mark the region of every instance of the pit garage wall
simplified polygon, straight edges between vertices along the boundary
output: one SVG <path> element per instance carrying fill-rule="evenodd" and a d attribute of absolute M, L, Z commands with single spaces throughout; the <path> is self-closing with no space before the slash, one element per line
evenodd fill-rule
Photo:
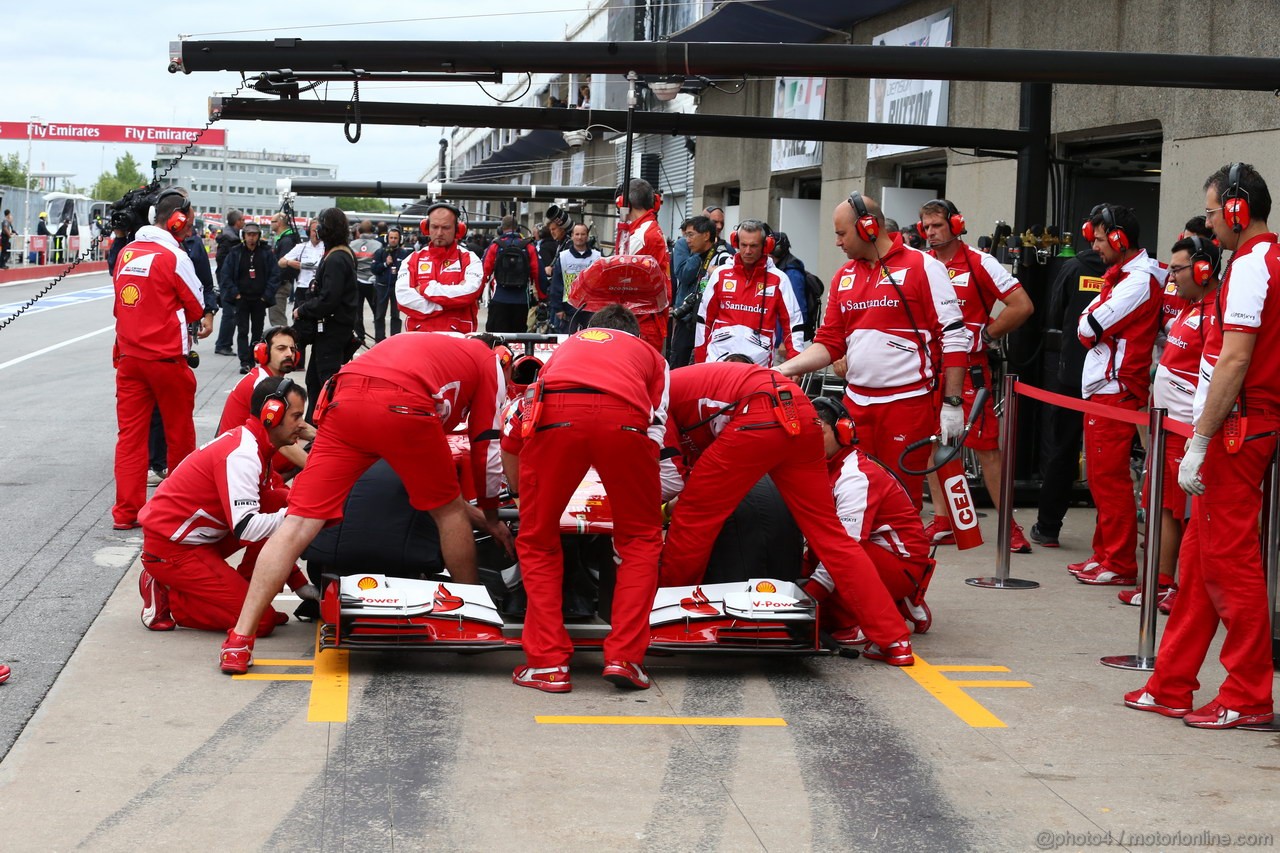
<path fill-rule="evenodd" d="M 1110 137 L 1138 128 L 1159 127 L 1164 136 L 1162 187 L 1155 241 L 1163 255 L 1186 219 L 1203 209 L 1202 181 L 1217 167 L 1236 157 L 1252 163 L 1280 189 L 1280 101 L 1269 93 L 1055 85 L 1052 129 L 1060 141 Z M 954 45 L 1036 49 L 1101 50 L 1271 56 L 1280 55 L 1280 8 L 1271 0 L 1240 0 L 1219 5 L 1154 0 L 1128 0 L 1096 5 L 1007 3 L 996 0 L 958 0 L 954 4 Z M 776 214 L 777 202 L 770 197 L 769 141 L 702 137 L 698 141 L 694 188 L 697 206 L 708 192 L 717 199 L 724 186 L 741 188 L 741 217 Z M 897 186 L 897 165 L 915 159 L 937 159 L 938 149 L 867 163 L 863 144 L 823 143 L 822 183 L 818 274 L 826 279 L 845 261 L 830 239 L 829 212 L 855 188 L 877 196 L 884 186 Z M 979 159 L 949 151 L 947 193 L 972 223 L 970 239 L 989 231 L 993 222 L 1012 218 L 1016 166 L 1010 161 Z M 1014 129 L 1018 123 L 1018 84 L 953 82 L 950 88 L 950 124 Z M 702 96 L 700 113 L 772 115 L 772 81 L 752 82 L 737 96 L 711 90 Z M 830 80 L 827 91 L 826 119 L 866 120 L 868 81 Z M 855 27 L 852 42 L 867 45 L 872 36 L 947 8 L 949 4 L 923 0 Z"/>

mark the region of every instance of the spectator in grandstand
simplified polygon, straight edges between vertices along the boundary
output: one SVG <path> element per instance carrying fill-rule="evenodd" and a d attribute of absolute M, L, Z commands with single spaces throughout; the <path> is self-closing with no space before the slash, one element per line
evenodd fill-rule
<path fill-rule="evenodd" d="M 465 333 L 477 331 L 478 305 L 483 293 L 483 268 L 479 258 L 458 243 L 466 236 L 466 224 L 461 222 L 461 209 L 440 201 L 428 207 L 422 228 L 428 243 L 403 262 L 396 283 L 395 297 L 401 311 L 406 316 L 406 331 L 451 331 Z"/>

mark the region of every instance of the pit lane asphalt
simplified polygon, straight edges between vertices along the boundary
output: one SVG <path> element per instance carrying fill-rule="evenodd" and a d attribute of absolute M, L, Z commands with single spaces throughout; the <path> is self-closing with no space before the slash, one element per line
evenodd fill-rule
<path fill-rule="evenodd" d="M 1042 581 L 1043 589 L 1025 592 L 975 590 L 960 580 L 993 570 L 992 546 L 962 553 L 946 548 L 930 596 L 937 622 L 915 648 L 931 665 L 1004 666 L 1032 688 L 968 690 L 1008 728 L 972 728 L 901 670 L 865 660 L 651 657 L 654 690 L 628 694 L 598 680 L 599 654 L 576 657 L 574 693 L 553 697 L 510 685 L 514 654 L 471 656 L 368 652 L 349 655 L 347 723 L 307 723 L 308 682 L 231 680 L 216 671 L 217 637 L 190 631 L 151 635 L 138 624 L 136 535 L 110 531 L 113 400 L 109 333 L 104 333 L 0 371 L 0 593 L 0 659 L 15 665 L 14 680 L 0 688 L 0 728 L 8 753 L 0 764 L 0 823 L 4 850 L 125 850 L 166 839 L 192 850 L 654 850 L 1035 849 L 1039 832 L 1274 831 L 1280 736 L 1205 732 L 1121 708 L 1120 695 L 1143 676 L 1100 667 L 1097 656 L 1135 651 L 1137 610 L 1119 605 L 1112 590 L 1082 588 L 1061 569 L 1086 549 L 1092 513 L 1072 510 L 1061 549 L 1014 557 L 1014 575 Z M 0 334 L 0 363 L 110 325 L 109 301 L 24 317 Z M 545 715 L 781 717 L 787 727 L 546 725 L 534 718 Z M 199 439 L 210 438 L 226 392 L 238 379 L 235 359 L 215 357 L 203 343 L 196 416 Z M 311 627 L 292 623 L 258 645 L 257 657 L 306 661 L 315 653 Z M 1212 661 L 1204 676 L 1207 700 L 1222 674 Z M 20 299 L 22 288 L 2 288 L 0 303 Z M 305 665 L 277 669 L 302 675 Z"/>

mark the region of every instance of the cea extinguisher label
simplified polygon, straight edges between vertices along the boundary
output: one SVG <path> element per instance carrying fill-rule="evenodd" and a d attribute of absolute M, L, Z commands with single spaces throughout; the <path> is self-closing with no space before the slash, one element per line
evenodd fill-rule
<path fill-rule="evenodd" d="M 952 526 L 958 530 L 968 530 L 978 526 L 978 517 L 974 507 L 966 481 L 963 475 L 959 475 L 947 478 L 943 485 L 949 503 Z"/>

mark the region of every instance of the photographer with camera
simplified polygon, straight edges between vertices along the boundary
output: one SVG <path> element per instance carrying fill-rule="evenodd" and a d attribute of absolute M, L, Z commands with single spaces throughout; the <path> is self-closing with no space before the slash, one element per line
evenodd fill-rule
<path fill-rule="evenodd" d="M 240 361 L 240 374 L 247 374 L 254 368 L 251 342 L 261 339 L 267 308 L 275 304 L 275 294 L 280 285 L 280 268 L 270 248 L 261 241 L 261 229 L 257 224 L 249 223 L 242 230 L 242 242 L 231 249 L 225 261 L 221 264 L 224 302 L 231 304 L 236 312 L 236 352 Z"/>
<path fill-rule="evenodd" d="M 732 253 L 718 249 L 716 224 L 710 217 L 699 215 L 686 220 L 682 225 L 683 239 L 675 241 L 672 257 L 672 273 L 675 289 L 673 320 L 669 350 L 669 364 L 673 368 L 692 363 L 696 317 L 703 290 L 711 270 L 720 265 L 732 261 Z"/>
<path fill-rule="evenodd" d="M 557 255 L 552 272 L 548 296 L 551 332 L 556 333 L 567 333 L 569 326 L 569 319 L 565 298 L 577 276 L 602 257 L 601 253 L 589 245 L 590 236 L 589 227 L 583 223 L 577 223 L 572 228 L 570 245 Z"/>
<path fill-rule="evenodd" d="M 116 499 L 112 511 L 115 530 L 138 528 L 138 513 L 146 499 L 148 457 L 147 434 L 154 407 L 160 406 L 168 448 L 168 467 L 171 471 L 196 447 L 193 415 L 196 380 L 188 360 L 188 323 L 200 322 L 199 337 L 207 337 L 212 331 L 212 313 L 205 311 L 202 287 L 193 265 L 180 243 L 192 233 L 194 215 L 189 200 L 181 190 L 171 189 L 161 192 L 155 202 L 154 224 L 139 227 L 135 239 L 120 251 L 114 271 L 116 338 L 113 355 L 116 368 L 118 434 L 115 457 Z M 136 214 L 138 198 L 127 210 L 122 199 L 119 227 L 128 232 L 127 216 Z"/>
<path fill-rule="evenodd" d="M 288 254 L 279 261 L 279 266 L 283 269 L 290 269 L 298 271 L 292 297 L 295 305 L 307 299 L 318 267 L 325 254 L 325 247 L 319 236 L 319 227 L 317 219 L 311 219 L 308 224 L 308 240 L 293 247 Z"/>
<path fill-rule="evenodd" d="M 374 317 L 375 343 L 384 340 L 386 336 L 386 316 L 390 305 L 391 336 L 401 333 L 402 324 L 399 307 L 395 300 L 395 285 L 403 260 L 410 255 L 410 250 L 401 245 L 401 230 L 393 226 L 387 233 L 387 245 L 377 250 L 373 256 L 372 269 L 375 280 L 376 299 Z"/>

